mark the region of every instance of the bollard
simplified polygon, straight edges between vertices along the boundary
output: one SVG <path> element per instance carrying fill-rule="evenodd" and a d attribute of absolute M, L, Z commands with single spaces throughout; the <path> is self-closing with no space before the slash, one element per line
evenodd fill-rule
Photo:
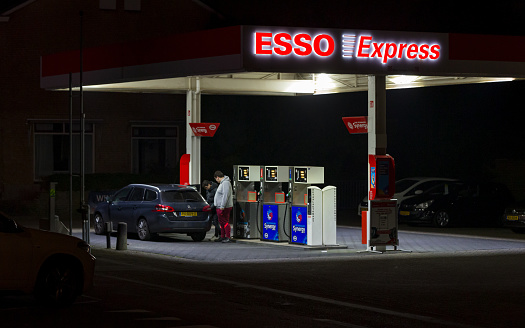
<path fill-rule="evenodd" d="M 82 238 L 86 243 L 89 243 L 89 222 L 87 220 L 83 220 Z"/>
<path fill-rule="evenodd" d="M 119 222 L 118 225 L 117 236 L 116 249 L 119 250 L 127 250 L 127 224 L 124 222 Z"/>
<path fill-rule="evenodd" d="M 105 222 L 106 239 L 107 243 L 107 248 L 110 249 L 111 247 L 111 241 L 110 237 L 112 229 L 111 224 L 111 222 Z"/>

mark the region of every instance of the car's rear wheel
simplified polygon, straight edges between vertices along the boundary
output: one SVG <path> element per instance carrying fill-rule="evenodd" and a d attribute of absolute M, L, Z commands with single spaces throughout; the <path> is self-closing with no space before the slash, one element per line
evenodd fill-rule
<path fill-rule="evenodd" d="M 95 234 L 100 235 L 104 234 L 106 232 L 105 229 L 105 224 L 102 216 L 100 213 L 96 213 L 94 219 L 94 228 Z"/>
<path fill-rule="evenodd" d="M 197 242 L 201 242 L 206 237 L 206 233 L 205 232 L 202 232 L 198 233 L 191 233 L 190 236 L 191 237 L 193 241 Z"/>
<path fill-rule="evenodd" d="M 137 233 L 140 240 L 146 241 L 151 240 L 152 237 L 152 233 L 151 235 L 148 224 L 146 219 L 144 218 L 140 218 L 137 224 Z"/>
<path fill-rule="evenodd" d="M 39 273 L 35 287 L 35 296 L 42 304 L 52 304 L 62 306 L 69 305 L 73 303 L 77 296 L 81 294 L 82 290 L 82 275 L 80 270 L 77 265 L 75 265 L 73 261 L 65 259 L 55 260 L 45 263 Z"/>
<path fill-rule="evenodd" d="M 443 227 L 448 227 L 450 224 L 450 215 L 445 211 L 439 211 L 434 215 L 434 219 L 433 222 L 436 227 L 445 228 Z"/>

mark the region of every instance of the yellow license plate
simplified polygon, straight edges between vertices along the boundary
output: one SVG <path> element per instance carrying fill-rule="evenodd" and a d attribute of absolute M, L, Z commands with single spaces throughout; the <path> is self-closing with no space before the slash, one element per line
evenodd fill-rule
<path fill-rule="evenodd" d="M 403 216 L 409 216 L 410 214 L 410 212 L 408 211 L 400 211 L 399 214 Z"/>
<path fill-rule="evenodd" d="M 197 212 L 181 212 L 181 216 L 197 216 Z"/>
<path fill-rule="evenodd" d="M 507 216 L 507 220 L 512 221 L 516 221 L 518 220 L 518 216 Z"/>

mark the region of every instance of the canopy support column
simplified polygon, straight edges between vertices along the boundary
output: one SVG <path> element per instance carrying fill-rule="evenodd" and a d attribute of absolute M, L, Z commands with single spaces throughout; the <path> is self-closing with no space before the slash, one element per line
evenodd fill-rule
<path fill-rule="evenodd" d="M 386 127 L 386 76 L 368 76 L 368 154 L 375 155 L 386 155 L 387 138 Z M 367 229 L 370 229 L 371 225 L 371 203 L 369 200 L 368 204 L 367 225 Z M 370 195 L 371 187 L 370 165 L 368 165 L 368 195 Z M 386 246 L 375 246 L 377 252 L 386 252 Z M 373 250 L 368 241 L 368 252 Z M 367 232 L 368 239 L 370 239 L 370 231 Z"/>
<path fill-rule="evenodd" d="M 189 124 L 190 123 L 201 123 L 201 98 L 200 81 L 198 77 L 192 77 L 188 79 L 188 87 L 186 104 L 187 108 L 186 125 L 186 153 L 190 155 L 189 182 L 191 184 L 200 184 L 201 178 L 201 142 L 200 137 L 195 137 Z"/>
<path fill-rule="evenodd" d="M 386 76 L 368 76 L 368 154 L 379 155 L 386 155 L 387 142 L 386 121 Z"/>

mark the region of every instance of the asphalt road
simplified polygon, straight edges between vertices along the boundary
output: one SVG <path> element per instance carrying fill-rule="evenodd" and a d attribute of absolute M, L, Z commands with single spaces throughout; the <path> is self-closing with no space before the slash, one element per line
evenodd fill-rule
<path fill-rule="evenodd" d="M 525 250 L 515 250 L 454 254 L 447 256 L 431 254 L 400 253 L 331 259 L 262 261 L 231 263 L 207 263 L 177 259 L 169 256 L 148 254 L 140 252 L 93 249 L 97 261 L 95 286 L 68 309 L 56 309 L 39 305 L 29 296 L 12 296 L 0 298 L 0 312 L 3 327 L 269 327 L 523 327 L 525 323 L 522 313 L 525 297 L 525 281 L 522 277 L 525 269 Z"/>

